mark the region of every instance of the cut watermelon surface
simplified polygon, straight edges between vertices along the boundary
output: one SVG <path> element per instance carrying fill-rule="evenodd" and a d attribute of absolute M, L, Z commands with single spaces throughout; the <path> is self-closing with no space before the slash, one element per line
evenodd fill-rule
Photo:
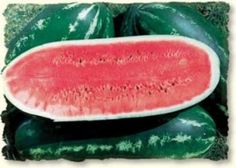
<path fill-rule="evenodd" d="M 173 112 L 190 106 L 199 102 L 207 97 L 215 88 L 219 80 L 219 61 L 217 56 L 213 50 L 206 45 L 198 41 L 188 38 L 179 36 L 155 35 L 151 36 L 143 36 L 119 38 L 88 40 L 79 40 L 49 43 L 32 49 L 24 53 L 10 63 L 4 71 L 5 91 L 6 96 L 15 106 L 28 113 L 52 119 L 56 121 L 97 120 L 148 116 Z"/>

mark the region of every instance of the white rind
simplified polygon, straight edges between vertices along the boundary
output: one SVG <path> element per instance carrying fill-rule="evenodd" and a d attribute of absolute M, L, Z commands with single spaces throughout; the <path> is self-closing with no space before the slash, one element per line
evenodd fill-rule
<path fill-rule="evenodd" d="M 145 36 L 124 37 L 116 38 L 112 38 L 89 40 L 90 39 L 82 40 L 72 40 L 57 42 L 48 43 L 31 49 L 22 54 L 13 60 L 7 67 L 4 71 L 3 74 L 4 88 L 4 92 L 9 101 L 18 108 L 27 113 L 44 117 L 51 119 L 55 121 L 84 121 L 101 120 L 105 120 L 127 118 L 142 117 L 155 115 L 159 115 L 173 112 L 184 109 L 191 106 L 196 104 L 203 100 L 207 97 L 213 92 L 217 85 L 219 81 L 220 75 L 220 68 L 219 70 L 220 64 L 219 59 L 217 55 L 210 47 L 203 43 L 194 39 L 182 36 L 164 35 L 147 35 Z M 44 48 L 53 47 L 72 45 L 77 45 L 81 46 L 85 45 L 108 44 L 114 43 L 146 41 L 163 41 L 165 40 L 176 41 L 180 41 L 185 42 L 192 45 L 204 50 L 208 54 L 211 65 L 211 75 L 210 86 L 201 94 L 192 98 L 192 100 L 185 101 L 185 102 L 180 104 L 167 107 L 150 110 L 145 110 L 141 112 L 130 112 L 128 113 L 122 112 L 118 114 L 104 115 L 79 116 L 73 117 L 64 117 L 53 116 L 43 111 L 37 109 L 33 109 L 26 106 L 16 99 L 11 93 L 7 85 L 5 74 L 16 62 L 24 57 L 27 57 L 29 54 Z"/>

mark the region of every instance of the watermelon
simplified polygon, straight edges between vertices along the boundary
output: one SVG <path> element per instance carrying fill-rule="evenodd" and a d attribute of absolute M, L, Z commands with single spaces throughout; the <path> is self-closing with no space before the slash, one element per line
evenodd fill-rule
<path fill-rule="evenodd" d="M 95 120 L 116 119 L 120 118 L 139 117 L 168 113 L 180 110 L 191 106 L 206 98 L 215 88 L 219 80 L 219 61 L 215 52 L 205 44 L 190 38 L 178 36 L 164 36 L 147 36 L 103 39 L 87 40 L 79 40 L 49 43 L 32 49 L 27 51 L 11 62 L 3 72 L 5 93 L 7 98 L 17 107 L 25 112 L 59 121 Z"/>
<path fill-rule="evenodd" d="M 132 5 L 129 9 L 124 15 L 124 20 L 121 26 L 121 36 L 145 35 L 150 34 L 150 35 L 157 34 L 168 34 L 185 36 L 193 38 L 203 42 L 213 49 L 217 54 L 220 60 L 220 68 L 221 72 L 219 85 L 218 85 L 214 96 L 217 98 L 212 101 L 215 101 L 224 107 L 227 107 L 227 96 L 226 98 L 227 90 L 227 85 L 228 59 L 228 55 L 229 55 L 227 39 L 228 35 L 224 32 L 221 31 L 215 26 L 208 21 L 207 21 L 205 17 L 195 9 L 187 5 L 187 4 L 171 2 L 172 3 L 159 3 L 137 4 Z"/>
<path fill-rule="evenodd" d="M 29 22 L 23 30 L 10 42 L 7 54 L 5 58 L 5 63 L 7 64 L 22 53 L 33 47 L 38 46 L 45 43 L 57 41 L 79 39 L 105 38 L 114 36 L 114 32 L 113 19 L 110 11 L 105 5 L 101 3 L 91 4 L 85 4 L 73 3 L 71 4 L 64 4 L 50 5 L 40 12 L 33 20 Z"/>
<path fill-rule="evenodd" d="M 204 109 L 199 106 L 194 106 L 194 107 L 184 110 L 178 113 L 141 118 L 114 120 L 86 122 L 69 122 L 63 123 L 39 119 L 37 118 L 28 120 L 21 124 L 16 131 L 15 138 L 15 144 L 18 152 L 24 157 L 28 159 L 40 160 L 43 159 L 57 159 L 62 158 L 74 160 L 82 160 L 88 158 L 100 158 L 100 159 L 113 157 L 146 158 L 168 158 L 181 159 L 197 157 L 202 157 L 215 142 L 216 130 L 214 121 Z"/>

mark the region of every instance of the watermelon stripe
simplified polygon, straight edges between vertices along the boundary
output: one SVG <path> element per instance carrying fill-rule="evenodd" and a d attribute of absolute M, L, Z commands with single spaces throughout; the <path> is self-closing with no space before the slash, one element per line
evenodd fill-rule
<path fill-rule="evenodd" d="M 96 14 L 91 24 L 90 25 L 88 30 L 85 35 L 85 39 L 87 39 L 95 32 L 98 21 L 98 17 L 100 12 L 100 10 L 98 9 Z"/>
<path fill-rule="evenodd" d="M 69 4 L 62 8 L 65 10 L 66 10 L 77 7 L 82 4 L 76 3 L 72 3 L 70 4 Z"/>
<path fill-rule="evenodd" d="M 151 19 L 154 19 L 159 21 L 159 24 L 165 25 L 165 21 L 163 20 L 159 17 L 149 12 L 144 11 L 140 11 L 140 13 L 144 14 L 142 16 L 142 20 L 148 20 L 145 22 L 141 22 L 139 23 L 145 27 L 142 28 L 150 30 L 152 32 L 149 34 L 155 34 L 156 30 L 157 32 L 159 28 L 158 27 L 154 27 L 152 26 L 153 22 L 148 23 L 150 22 L 147 22 L 150 20 L 151 21 Z M 173 27 L 170 26 L 172 25 L 166 25 L 165 29 L 166 28 L 167 30 L 168 28 L 169 34 L 174 35 L 180 35 L 177 30 Z M 141 19 L 141 16 L 140 17 Z"/>
<path fill-rule="evenodd" d="M 162 151 L 161 150 L 165 151 L 165 148 L 170 142 L 175 141 L 174 143 L 178 144 L 184 144 L 188 142 L 193 143 L 193 141 L 190 136 L 184 137 L 178 137 L 178 139 L 169 137 L 165 135 L 160 141 L 148 146 L 139 139 L 135 141 L 126 140 L 120 141 L 113 145 L 108 144 L 104 143 L 99 144 L 95 143 L 90 143 L 86 145 L 81 145 L 76 143 L 71 146 L 71 145 L 55 146 L 50 145 L 42 146 L 34 148 L 31 148 L 29 152 L 29 156 L 33 157 L 33 159 L 39 160 L 44 159 L 48 157 L 56 159 L 62 157 L 60 156 L 68 157 L 67 155 L 73 154 L 77 156 L 85 156 L 86 159 L 92 157 L 94 158 L 115 156 L 122 157 L 139 157 L 144 158 L 148 157 L 153 158 L 166 157 L 176 159 L 184 159 L 198 157 L 205 153 L 210 149 L 211 145 L 207 146 L 205 149 L 198 151 L 191 152 L 187 152 L 181 156 L 177 154 L 173 151 L 167 155 L 163 154 L 160 156 L 158 156 L 158 153 L 151 156 L 145 156 L 145 151 L 156 150 Z M 205 144 L 213 144 L 215 140 L 215 137 L 210 137 L 210 138 L 198 140 L 194 143 Z M 20 153 L 25 154 L 24 151 Z M 123 154 L 117 154 L 121 152 Z M 143 156 L 140 154 L 143 153 Z M 185 140 L 182 139 L 185 138 Z"/>

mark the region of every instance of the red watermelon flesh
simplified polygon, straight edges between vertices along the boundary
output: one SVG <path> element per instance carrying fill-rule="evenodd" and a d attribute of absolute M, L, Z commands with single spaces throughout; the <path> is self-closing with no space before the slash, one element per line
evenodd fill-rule
<path fill-rule="evenodd" d="M 60 121 L 89 120 L 111 119 L 146 116 L 173 112 L 190 106 L 204 99 L 214 90 L 219 78 L 219 62 L 217 57 L 211 49 L 202 43 L 195 40 L 183 37 L 171 36 L 142 36 L 140 37 L 132 37 L 94 40 L 82 40 L 50 43 L 30 50 L 20 56 L 9 65 L 4 71 L 5 89 L 7 98 L 17 107 L 26 112 Z"/>

